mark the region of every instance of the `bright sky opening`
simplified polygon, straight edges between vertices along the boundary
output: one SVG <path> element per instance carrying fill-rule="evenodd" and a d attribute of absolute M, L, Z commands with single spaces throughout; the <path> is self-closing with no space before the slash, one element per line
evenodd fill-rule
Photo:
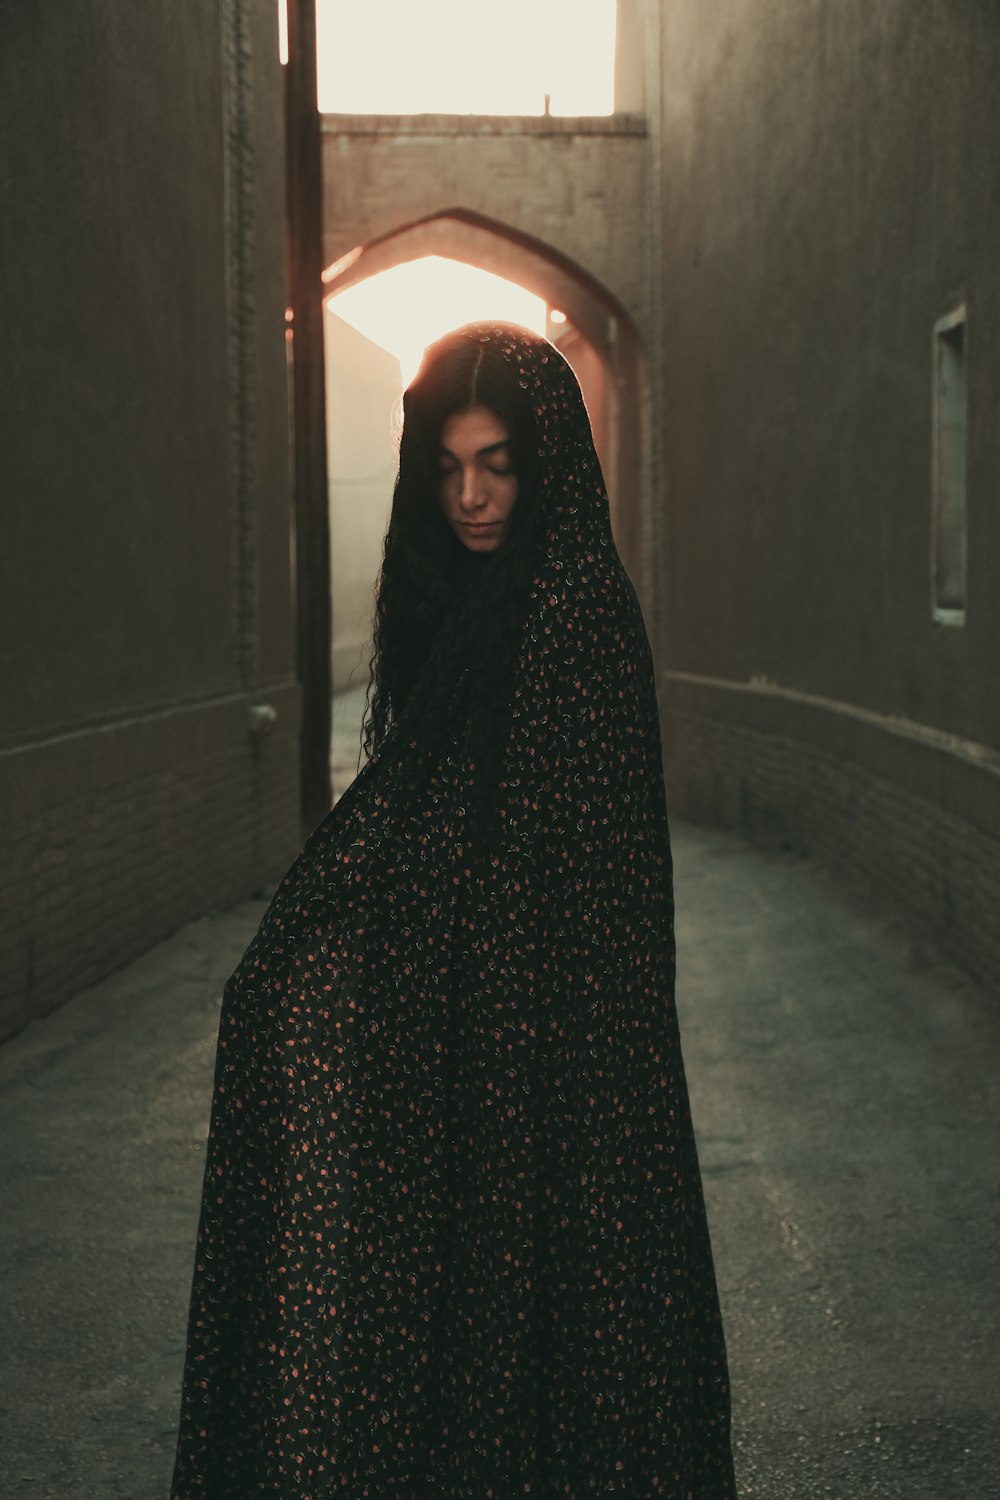
<path fill-rule="evenodd" d="M 546 326 L 546 301 L 508 280 L 465 263 L 438 256 L 425 256 L 368 278 L 327 299 L 327 306 L 352 326 L 399 359 L 404 386 L 409 383 L 418 368 L 424 348 L 438 336 L 468 321 L 492 318 L 518 323 L 544 335 Z"/>
<path fill-rule="evenodd" d="M 613 112 L 616 0 L 505 0 L 501 6 L 474 0 L 317 0 L 318 95 L 321 112 L 388 113 L 428 113 L 543 114 L 545 93 L 550 94 L 552 115 L 605 115 Z"/>

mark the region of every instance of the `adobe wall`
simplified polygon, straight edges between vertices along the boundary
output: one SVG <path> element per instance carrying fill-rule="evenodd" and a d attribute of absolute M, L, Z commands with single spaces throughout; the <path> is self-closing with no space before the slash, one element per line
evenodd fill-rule
<path fill-rule="evenodd" d="M 1000 694 L 998 687 L 1000 512 L 996 500 L 1000 455 L 1000 278 L 997 273 L 1000 25 L 986 7 L 954 6 L 914 10 L 902 1 L 827 0 L 804 8 L 757 0 L 738 6 L 678 0 L 662 12 L 662 304 L 665 398 L 662 416 L 668 498 L 659 559 L 664 618 L 660 684 L 671 800 L 676 812 L 738 824 L 761 838 L 826 852 L 907 908 L 915 924 L 982 975 L 1000 980 Z M 965 625 L 941 624 L 931 610 L 932 327 L 963 298 L 968 305 L 968 605 Z"/>
<path fill-rule="evenodd" d="M 4 685 L 0 710 L 0 1034 L 9 1033 L 208 908 L 241 898 L 278 877 L 298 846 L 298 712 L 289 588 L 287 400 L 284 343 L 285 260 L 282 80 L 271 0 L 240 0 L 163 10 L 114 0 L 21 8 L 7 19 L 0 66 L 0 152 L 3 156 L 0 406 L 16 420 L 4 454 L 5 540 L 0 606 Z M 271 733 L 254 734 L 249 709 L 265 701 L 278 713 Z"/>

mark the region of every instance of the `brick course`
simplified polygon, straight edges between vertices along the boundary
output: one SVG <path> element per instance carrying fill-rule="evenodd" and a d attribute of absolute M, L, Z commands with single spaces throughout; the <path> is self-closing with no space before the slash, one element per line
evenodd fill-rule
<path fill-rule="evenodd" d="M 8 753 L 0 827 L 0 1039 L 131 959 L 183 923 L 209 910 L 219 910 L 278 881 L 298 847 L 298 690 L 293 686 L 265 696 L 280 709 L 274 730 L 258 739 L 247 731 L 246 702 L 241 697 L 64 738 L 61 742 L 23 748 L 18 767 Z"/>
<path fill-rule="evenodd" d="M 850 753 L 842 743 L 831 749 L 828 720 L 832 711 L 813 709 L 804 714 L 780 702 L 728 703 L 725 689 L 691 691 L 683 684 L 666 682 L 661 696 L 665 774 L 671 812 L 693 821 L 718 823 L 742 831 L 763 847 L 783 848 L 825 859 L 855 885 L 893 906 L 908 921 L 916 937 L 938 946 L 980 980 L 1000 987 L 1000 771 L 990 764 L 978 765 L 941 745 L 916 743 L 890 729 L 865 728 Z M 804 734 L 804 718 L 811 718 L 813 735 Z M 741 712 L 753 723 L 739 722 Z"/>

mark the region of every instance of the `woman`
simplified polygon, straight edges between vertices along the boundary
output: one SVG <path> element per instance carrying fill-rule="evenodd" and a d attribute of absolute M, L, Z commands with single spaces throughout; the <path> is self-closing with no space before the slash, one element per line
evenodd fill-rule
<path fill-rule="evenodd" d="M 516 327 L 474 323 L 432 345 L 405 396 L 399 471 L 378 585 L 366 765 L 293 863 L 224 994 L 173 1496 L 489 1500 L 616 1495 L 632 1500 L 733 1500 L 726 1355 L 673 1001 L 672 881 L 653 667 L 639 606 L 612 539 L 607 498 L 579 386 L 550 343 Z"/>

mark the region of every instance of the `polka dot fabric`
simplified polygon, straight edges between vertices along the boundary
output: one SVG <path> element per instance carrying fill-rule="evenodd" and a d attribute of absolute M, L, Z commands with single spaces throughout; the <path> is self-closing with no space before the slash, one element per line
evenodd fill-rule
<path fill-rule="evenodd" d="M 500 346 L 535 405 L 543 479 L 536 556 L 500 780 L 501 841 L 488 856 L 475 847 L 467 806 L 475 771 L 462 726 L 416 778 L 405 716 L 303 847 L 224 990 L 172 1499 L 577 1500 L 594 1497 L 733 1500 L 725 1346 L 674 1006 L 672 874 L 653 667 L 639 605 L 612 538 L 608 502 L 579 385 L 554 346 L 520 328 L 478 324 L 464 335 Z"/>

